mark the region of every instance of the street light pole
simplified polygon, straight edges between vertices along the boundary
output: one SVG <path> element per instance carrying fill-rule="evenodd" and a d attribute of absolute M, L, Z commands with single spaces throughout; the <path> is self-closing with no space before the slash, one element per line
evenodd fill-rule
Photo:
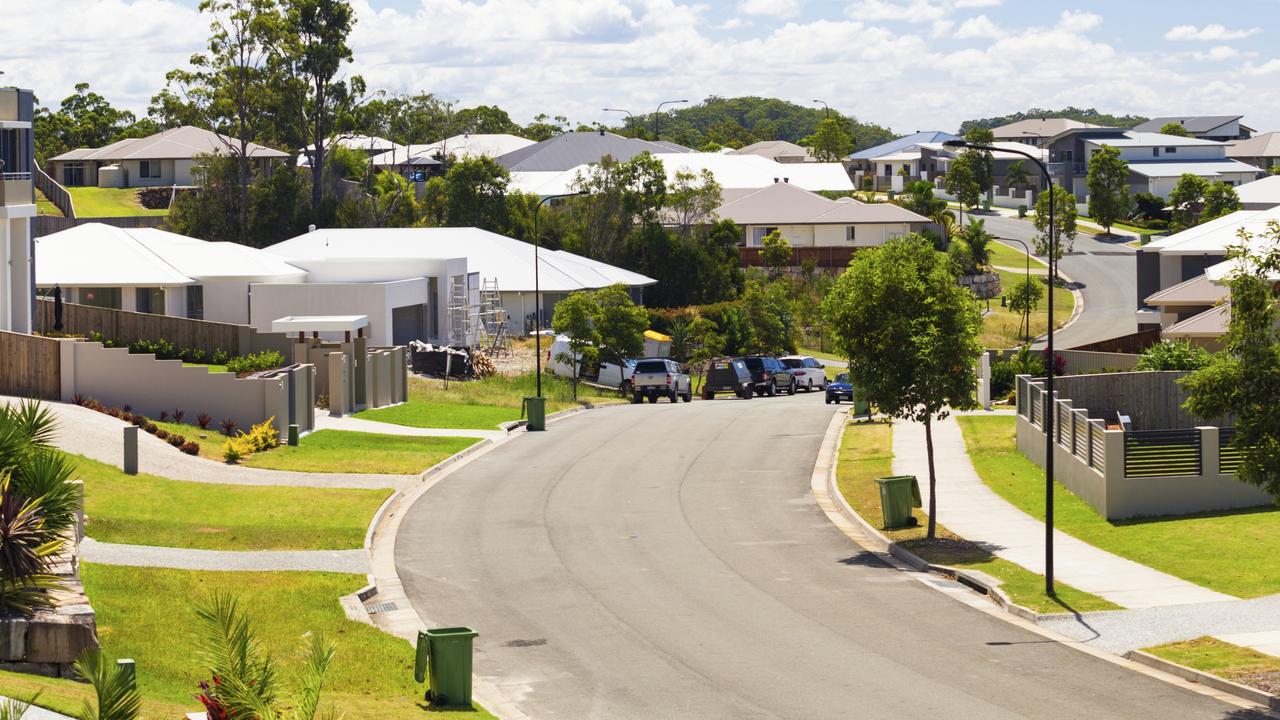
<path fill-rule="evenodd" d="M 551 200 L 585 194 L 585 190 L 575 193 L 544 196 L 535 207 L 533 218 L 534 253 L 535 307 L 535 319 L 534 324 L 535 344 L 536 397 L 542 398 L 541 367 L 541 307 L 539 261 L 538 257 L 540 245 L 539 223 L 540 209 L 544 204 Z"/>
<path fill-rule="evenodd" d="M 602 111 L 607 112 L 616 112 L 625 113 L 628 117 L 628 125 L 635 125 L 634 118 L 634 114 L 628 110 L 619 108 L 603 108 Z"/>
<path fill-rule="evenodd" d="M 824 119 L 829 119 L 830 108 L 827 102 L 819 99 L 811 101 L 816 104 L 822 104 L 824 107 Z"/>
<path fill-rule="evenodd" d="M 654 118 L 654 123 L 655 127 L 654 136 L 655 141 L 659 139 L 659 128 L 660 114 L 663 107 L 667 105 L 674 104 L 687 103 L 688 99 L 682 99 L 680 100 L 671 100 L 660 103 L 655 111 Z"/>
<path fill-rule="evenodd" d="M 1013 238 L 1002 238 L 1006 240 L 1016 242 L 1023 246 L 1026 253 L 1025 261 L 1026 265 L 1026 280 L 1029 285 L 1031 280 L 1030 269 L 1030 263 L 1031 251 L 1028 244 L 1024 240 Z M 1030 338 L 1030 329 L 1029 320 L 1030 316 L 1028 310 L 1027 321 L 1027 334 L 1029 340 Z"/>
<path fill-rule="evenodd" d="M 1045 591 L 1048 596 L 1055 596 L 1054 579 L 1054 429 L 1056 409 L 1054 402 L 1054 317 L 1053 284 L 1056 277 L 1056 252 L 1057 248 L 1055 214 L 1055 188 L 1046 164 L 1040 158 L 1019 150 L 972 143 L 960 139 L 943 142 L 944 146 L 951 148 L 965 148 L 987 151 L 1012 153 L 1028 158 L 1038 165 L 1045 180 L 1049 195 L 1048 272 L 1048 303 L 1046 385 L 1046 407 L 1044 412 L 1045 446 Z"/>

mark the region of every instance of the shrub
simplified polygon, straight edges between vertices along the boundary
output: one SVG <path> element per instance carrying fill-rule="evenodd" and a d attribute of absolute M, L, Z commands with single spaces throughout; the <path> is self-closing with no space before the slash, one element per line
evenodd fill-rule
<path fill-rule="evenodd" d="M 111 408 L 105 412 L 112 417 L 118 419 L 122 419 L 122 414 L 120 410 L 116 408 Z"/>
<path fill-rule="evenodd" d="M 189 363 L 205 363 L 207 359 L 208 355 L 205 351 L 193 348 L 185 348 L 180 352 L 180 356 L 183 361 Z"/>
<path fill-rule="evenodd" d="M 238 374 L 259 372 L 284 366 L 284 357 L 279 351 L 269 350 L 258 353 L 231 358 L 226 363 L 227 370 Z"/>
<path fill-rule="evenodd" d="M 230 464 L 234 464 L 243 458 L 247 454 L 243 452 L 243 446 L 239 439 L 234 438 L 225 442 L 222 450 L 224 461 Z"/>
<path fill-rule="evenodd" d="M 169 434 L 167 441 L 168 443 L 176 448 L 181 448 L 186 442 L 184 435 L 174 434 Z"/>
<path fill-rule="evenodd" d="M 187 441 L 180 446 L 180 451 L 189 455 L 198 455 L 200 447 L 199 444 L 194 441 Z"/>
<path fill-rule="evenodd" d="M 126 404 L 122 407 L 122 411 L 128 413 L 132 412 L 132 406 L 128 404 Z"/>
<path fill-rule="evenodd" d="M 212 417 L 205 413 L 199 413 L 196 418 L 198 426 L 202 429 L 207 430 L 212 421 Z"/>
<path fill-rule="evenodd" d="M 144 431 L 150 434 L 156 434 L 159 430 L 158 426 L 148 420 L 142 426 Z"/>
<path fill-rule="evenodd" d="M 210 357 L 211 364 L 218 365 L 226 365 L 230 358 L 230 353 L 227 351 L 219 348 L 214 351 Z"/>
<path fill-rule="evenodd" d="M 159 416 L 159 420 L 162 422 L 166 422 L 168 419 L 168 412 L 163 410 L 162 410 Z"/>
<path fill-rule="evenodd" d="M 167 440 L 169 437 L 169 432 L 161 428 L 158 428 L 154 433 L 157 438 L 161 440 Z"/>
<path fill-rule="evenodd" d="M 233 435 L 236 428 L 236 423 L 232 420 L 228 418 L 221 421 L 219 425 L 223 434 L 229 437 Z"/>
<path fill-rule="evenodd" d="M 140 414 L 136 414 L 138 415 L 134 415 L 130 421 L 132 425 L 142 428 L 145 428 L 146 424 L 148 423 L 148 419 L 144 416 Z"/>
<path fill-rule="evenodd" d="M 88 399 L 90 398 L 78 393 L 73 396 L 73 403 L 78 406 L 85 406 Z"/>
<path fill-rule="evenodd" d="M 1148 371 L 1171 370 L 1196 370 L 1204 367 L 1212 361 L 1212 355 L 1202 347 L 1192 345 L 1190 340 L 1165 340 L 1147 349 L 1141 354 L 1135 367 L 1136 370 Z"/>
<path fill-rule="evenodd" d="M 252 426 L 249 433 L 241 435 L 251 452 L 260 452 L 274 448 L 279 445 L 279 434 L 274 425 L 275 418 L 274 416 L 262 422 Z"/>
<path fill-rule="evenodd" d="M 991 397 L 1005 397 L 1013 387 L 1015 375 L 1013 363 L 1009 361 L 997 361 L 991 364 L 990 376 L 991 390 Z"/>
<path fill-rule="evenodd" d="M 175 409 L 172 415 L 174 423 L 181 423 L 185 415 L 184 411 L 179 409 Z"/>

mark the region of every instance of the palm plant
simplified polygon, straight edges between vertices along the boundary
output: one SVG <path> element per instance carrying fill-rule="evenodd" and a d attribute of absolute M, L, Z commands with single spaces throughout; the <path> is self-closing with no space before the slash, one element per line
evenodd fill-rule
<path fill-rule="evenodd" d="M 18 698 L 5 698 L 0 705 L 0 720 L 21 720 L 29 708 L 37 702 L 39 697 L 39 692 L 28 698 L 16 699 Z"/>
<path fill-rule="evenodd" d="M 324 677 L 334 657 L 334 645 L 318 633 L 310 634 L 304 650 L 303 665 L 297 677 L 298 686 L 286 703 L 280 703 L 276 664 L 258 640 L 252 625 L 235 598 L 226 594 L 216 594 L 207 603 L 197 607 L 196 612 L 203 634 L 200 656 L 215 680 L 211 685 L 203 685 L 200 698 L 213 718 L 215 709 L 237 720 L 314 720 L 317 716 Z M 338 717 L 331 708 L 325 717 Z"/>
<path fill-rule="evenodd" d="M 1022 160 L 1017 160 L 1010 163 L 1006 171 L 1005 184 L 1006 189 L 1010 189 L 1016 186 L 1027 186 L 1029 183 L 1029 175 L 1024 166 Z"/>
<path fill-rule="evenodd" d="M 952 236 L 952 232 L 956 222 L 956 217 L 954 213 L 944 207 L 931 216 L 930 219 L 941 228 L 943 245 L 944 247 Z"/>
<path fill-rule="evenodd" d="M 969 224 L 961 231 L 961 235 L 968 245 L 971 253 L 974 265 L 979 268 L 986 267 L 990 261 L 990 243 L 994 238 L 992 234 L 985 230 L 985 220 L 971 218 Z"/>
<path fill-rule="evenodd" d="M 132 679 L 118 664 L 110 662 L 99 651 L 90 649 L 83 652 L 74 665 L 76 672 L 93 686 L 95 694 L 95 701 L 85 700 L 77 720 L 135 720 L 140 712 L 141 698 Z"/>

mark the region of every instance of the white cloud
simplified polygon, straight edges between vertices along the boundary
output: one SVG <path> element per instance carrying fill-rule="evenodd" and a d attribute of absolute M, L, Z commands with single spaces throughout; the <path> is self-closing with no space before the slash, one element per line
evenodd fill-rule
<path fill-rule="evenodd" d="M 931 37 L 940 38 L 949 36 L 955 25 L 953 20 L 936 20 L 932 23 L 930 33 Z"/>
<path fill-rule="evenodd" d="M 984 14 L 965 20 L 952 36 L 958 39 L 989 38 L 999 37 L 1001 29 Z"/>
<path fill-rule="evenodd" d="M 1081 11 L 1064 10 L 1060 15 L 1058 27 L 1063 30 L 1071 32 L 1084 32 L 1095 28 L 1102 24 L 1103 18 L 1097 14 Z"/>
<path fill-rule="evenodd" d="M 913 23 L 932 22 L 943 18 L 950 14 L 951 8 L 941 2 L 930 2 L 926 0 L 913 0 L 909 2 L 897 3 L 886 0 L 859 0 L 846 8 L 846 14 L 853 19 L 863 21 L 897 21 Z"/>
<path fill-rule="evenodd" d="M 798 14 L 801 8 L 801 0 L 741 0 L 737 7 L 740 13 L 757 16 L 768 16 L 784 18 L 792 17 Z"/>
<path fill-rule="evenodd" d="M 1165 35 L 1166 39 L 1174 41 L 1226 41 L 1246 38 L 1261 32 L 1261 28 L 1257 27 L 1233 30 L 1218 24 L 1208 24 L 1201 28 L 1194 25 L 1181 25 L 1170 29 Z"/>
<path fill-rule="evenodd" d="M 954 7 L 961 9 L 986 8 L 1000 6 L 1004 0 L 955 0 Z"/>
<path fill-rule="evenodd" d="M 750 24 L 745 22 L 740 17 L 733 17 L 726 20 L 717 27 L 718 29 L 725 30 L 735 30 Z"/>
<path fill-rule="evenodd" d="M 1221 61 L 1231 59 L 1239 56 L 1241 54 L 1236 49 L 1230 46 L 1216 46 L 1205 52 L 1197 52 L 1193 53 L 1193 57 L 1197 60 L 1202 61 Z"/>
<path fill-rule="evenodd" d="M 1254 66 L 1248 66 L 1244 69 L 1248 74 L 1256 76 L 1270 75 L 1280 73 L 1280 59 L 1272 59 L 1260 65 Z"/>

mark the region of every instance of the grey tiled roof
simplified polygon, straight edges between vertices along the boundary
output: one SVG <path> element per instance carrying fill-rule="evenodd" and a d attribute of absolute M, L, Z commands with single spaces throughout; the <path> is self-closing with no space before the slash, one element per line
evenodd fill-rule
<path fill-rule="evenodd" d="M 687 148 L 666 141 L 652 142 L 629 138 L 606 132 L 589 131 L 566 133 L 495 158 L 497 162 L 513 172 L 543 171 L 565 171 L 584 164 L 599 162 L 606 155 L 618 161 L 626 161 L 646 151 L 652 154 L 680 152 L 692 152 Z"/>

